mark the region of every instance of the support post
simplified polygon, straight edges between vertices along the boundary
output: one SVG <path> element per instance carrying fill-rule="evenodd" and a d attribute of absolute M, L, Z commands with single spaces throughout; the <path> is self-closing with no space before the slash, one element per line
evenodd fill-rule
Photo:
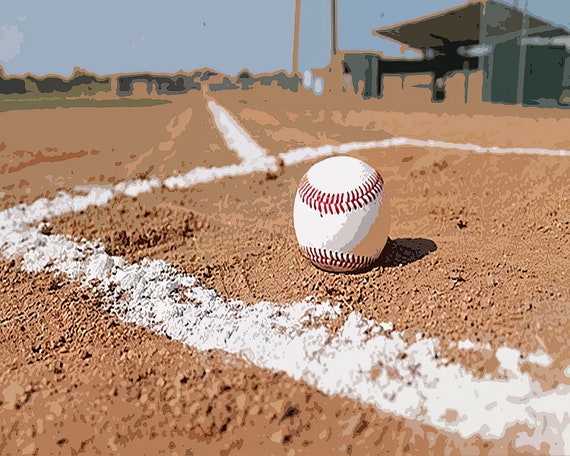
<path fill-rule="evenodd" d="M 300 18 L 301 0 L 296 0 L 295 6 L 294 33 L 293 45 L 292 68 L 292 74 L 299 74 L 299 46 L 300 24 Z"/>
<path fill-rule="evenodd" d="M 523 104 L 524 92 L 524 85 L 526 62 L 526 52 L 527 48 L 524 42 L 528 34 L 529 21 L 528 14 L 528 0 L 525 0 L 525 5 L 524 10 L 521 10 L 522 14 L 521 28 L 519 50 L 519 60 L 517 80 L 517 87 L 516 104 Z M 515 5 L 518 7 L 518 0 Z"/>

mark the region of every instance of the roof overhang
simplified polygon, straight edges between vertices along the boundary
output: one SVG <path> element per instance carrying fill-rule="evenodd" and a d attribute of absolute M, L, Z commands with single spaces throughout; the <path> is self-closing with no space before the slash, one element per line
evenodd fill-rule
<path fill-rule="evenodd" d="M 478 3 L 471 3 L 458 8 L 451 9 L 391 26 L 378 29 L 373 32 L 379 35 L 391 39 L 397 42 L 406 44 L 414 48 L 423 50 L 431 48 L 435 49 L 445 47 L 450 43 L 467 44 L 473 44 L 479 42 L 479 27 L 482 4 Z"/>
<path fill-rule="evenodd" d="M 431 15 L 374 30 L 376 34 L 424 51 L 430 49 L 442 50 L 462 46 L 466 46 L 479 43 L 481 18 L 485 13 L 485 36 L 502 35 L 520 31 L 523 18 L 522 12 L 514 7 L 501 3 L 489 0 L 481 0 L 479 1 L 471 1 L 458 7 L 438 12 Z M 529 36 L 535 34 L 552 35 L 564 35 L 568 33 L 566 29 L 549 23 L 543 19 L 527 14 L 528 22 Z"/>

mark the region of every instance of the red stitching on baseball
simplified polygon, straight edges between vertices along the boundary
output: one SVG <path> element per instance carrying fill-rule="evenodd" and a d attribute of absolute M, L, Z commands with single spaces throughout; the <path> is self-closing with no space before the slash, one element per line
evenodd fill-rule
<path fill-rule="evenodd" d="M 330 193 L 322 191 L 313 186 L 305 174 L 300 183 L 298 192 L 301 200 L 311 208 L 325 214 L 338 214 L 351 211 L 357 208 L 361 208 L 382 195 L 384 182 L 380 174 L 374 169 L 374 173 L 365 180 L 360 186 L 353 190 L 341 193 Z"/>
<path fill-rule="evenodd" d="M 312 247 L 301 246 L 301 251 L 304 256 L 311 261 L 324 269 L 329 269 L 333 268 L 342 271 L 355 271 L 366 268 L 372 265 L 375 259 L 369 257 L 350 254 L 339 252 L 335 252 L 323 249 Z"/>

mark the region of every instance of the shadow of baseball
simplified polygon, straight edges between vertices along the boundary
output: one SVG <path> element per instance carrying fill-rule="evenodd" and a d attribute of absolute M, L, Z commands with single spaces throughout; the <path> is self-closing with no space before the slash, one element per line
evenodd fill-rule
<path fill-rule="evenodd" d="M 428 254 L 437 250 L 437 244 L 431 240 L 422 238 L 404 238 L 392 239 L 388 238 L 386 245 L 378 259 L 374 263 L 370 268 L 383 267 L 395 267 L 404 266 L 417 261 L 428 255 Z"/>

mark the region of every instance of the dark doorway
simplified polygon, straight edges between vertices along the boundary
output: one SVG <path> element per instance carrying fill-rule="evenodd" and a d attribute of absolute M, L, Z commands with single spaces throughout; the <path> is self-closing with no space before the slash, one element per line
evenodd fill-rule
<path fill-rule="evenodd" d="M 550 46 L 527 46 L 525 78 L 523 96 L 523 103 L 526 105 L 539 105 L 554 106 L 558 105 L 560 97 L 562 93 L 564 66 L 565 60 L 569 55 L 564 47 Z"/>

